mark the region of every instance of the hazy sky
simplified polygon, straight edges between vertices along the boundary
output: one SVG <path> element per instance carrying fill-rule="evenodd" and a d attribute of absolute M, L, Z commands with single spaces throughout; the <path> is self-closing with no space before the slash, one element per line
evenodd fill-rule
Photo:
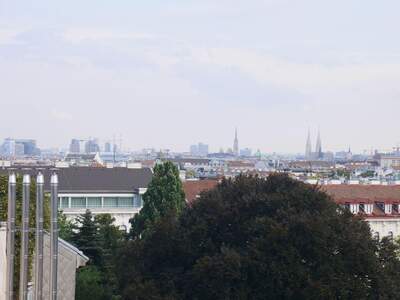
<path fill-rule="evenodd" d="M 35 137 L 41 146 L 66 146 L 72 137 L 96 136 L 103 140 L 122 134 L 123 146 L 135 149 L 150 147 L 186 150 L 190 144 L 200 141 L 208 143 L 213 150 L 232 146 L 234 130 L 238 126 L 240 146 L 271 152 L 304 152 L 307 129 L 311 129 L 314 145 L 318 127 L 321 131 L 324 149 L 339 150 L 351 146 L 356 152 L 373 147 L 387 149 L 400 143 L 400 0 L 374 0 L 197 0 L 145 0 L 64 0 L 0 0 L 0 137 Z"/>

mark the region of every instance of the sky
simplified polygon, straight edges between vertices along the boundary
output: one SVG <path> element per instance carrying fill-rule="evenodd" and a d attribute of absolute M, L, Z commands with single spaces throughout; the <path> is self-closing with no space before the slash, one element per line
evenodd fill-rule
<path fill-rule="evenodd" d="M 324 149 L 336 151 L 351 147 L 354 153 L 372 149 L 389 149 L 400 144 L 399 118 L 400 106 L 400 58 L 399 19 L 400 4 L 399 0 L 338 0 L 332 1 L 310 0 L 148 0 L 144 1 L 130 0 L 0 0 L 0 138 L 36 138 L 40 147 L 67 147 L 71 138 L 98 137 L 102 142 L 121 135 L 123 148 L 134 150 L 151 147 L 187 151 L 190 144 L 201 142 L 209 144 L 212 151 L 232 147 L 235 128 L 238 129 L 240 148 L 248 147 L 266 152 L 304 153 L 308 129 L 315 145 L 318 130 L 320 130 Z"/>

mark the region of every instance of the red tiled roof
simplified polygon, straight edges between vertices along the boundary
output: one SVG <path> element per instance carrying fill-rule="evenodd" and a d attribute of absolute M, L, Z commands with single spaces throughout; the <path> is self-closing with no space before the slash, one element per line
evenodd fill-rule
<path fill-rule="evenodd" d="M 400 186 L 398 185 L 389 186 L 379 185 L 326 185 L 320 188 L 333 198 L 335 201 L 339 203 L 352 201 L 357 203 L 358 202 L 365 202 L 365 203 L 378 201 L 387 203 L 400 202 Z"/>
<path fill-rule="evenodd" d="M 369 204 L 374 204 L 372 215 L 366 215 L 365 218 L 387 218 L 400 217 L 399 213 L 386 214 L 375 204 L 378 202 L 382 202 L 387 204 L 400 203 L 400 186 L 366 185 L 326 185 L 321 186 L 321 190 L 325 192 L 332 197 L 335 202 L 339 204 L 347 204 L 345 203 L 358 204 L 362 203 Z M 193 202 L 203 191 L 207 191 L 213 188 L 218 184 L 218 180 L 200 180 L 196 181 L 187 181 L 183 183 L 183 185 L 186 196 L 187 202 Z"/>
<path fill-rule="evenodd" d="M 186 197 L 186 199 L 189 203 L 195 200 L 197 197 L 201 192 L 210 190 L 215 187 L 218 183 L 218 180 L 199 180 L 195 181 L 187 181 L 183 182 L 183 186 Z"/>

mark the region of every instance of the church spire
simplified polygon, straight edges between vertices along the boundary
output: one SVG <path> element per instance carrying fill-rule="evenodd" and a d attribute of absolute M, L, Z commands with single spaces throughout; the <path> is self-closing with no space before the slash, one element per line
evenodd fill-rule
<path fill-rule="evenodd" d="M 235 128 L 235 137 L 233 147 L 233 152 L 235 156 L 239 156 L 239 145 L 237 133 L 237 128 Z"/>
<path fill-rule="evenodd" d="M 307 159 L 311 159 L 312 153 L 312 148 L 311 141 L 310 130 L 308 130 L 308 134 L 306 143 L 305 158 Z"/>
<path fill-rule="evenodd" d="M 322 158 L 323 155 L 322 150 L 322 144 L 320 135 L 320 131 L 318 131 L 318 134 L 316 146 L 316 156 L 318 159 Z"/>

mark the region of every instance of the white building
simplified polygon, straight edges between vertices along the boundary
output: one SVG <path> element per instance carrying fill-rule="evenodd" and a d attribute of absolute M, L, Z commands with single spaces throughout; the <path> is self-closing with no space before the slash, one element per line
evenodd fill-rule
<path fill-rule="evenodd" d="M 327 185 L 322 187 L 335 201 L 337 203 L 348 208 L 354 214 L 360 215 L 369 223 L 373 236 L 381 238 L 386 237 L 396 238 L 400 236 L 400 185 L 369 185 L 355 184 L 347 185 L 344 184 L 340 185 Z"/>
<path fill-rule="evenodd" d="M 94 215 L 107 213 L 116 219 L 115 224 L 127 230 L 131 227 L 129 221 L 142 207 L 142 196 L 146 191 L 152 177 L 152 171 L 148 168 L 121 168 L 85 167 L 69 167 L 56 170 L 59 177 L 59 208 L 66 215 L 68 219 L 74 219 L 89 209 Z M 42 170 L 46 178 L 50 178 L 50 173 L 54 171 L 48 169 Z M 50 192 L 50 187 L 49 182 L 45 182 L 45 192 Z M 29 172 L 32 176 L 36 176 L 37 171 L 32 170 L 24 171 L 24 173 Z"/>

